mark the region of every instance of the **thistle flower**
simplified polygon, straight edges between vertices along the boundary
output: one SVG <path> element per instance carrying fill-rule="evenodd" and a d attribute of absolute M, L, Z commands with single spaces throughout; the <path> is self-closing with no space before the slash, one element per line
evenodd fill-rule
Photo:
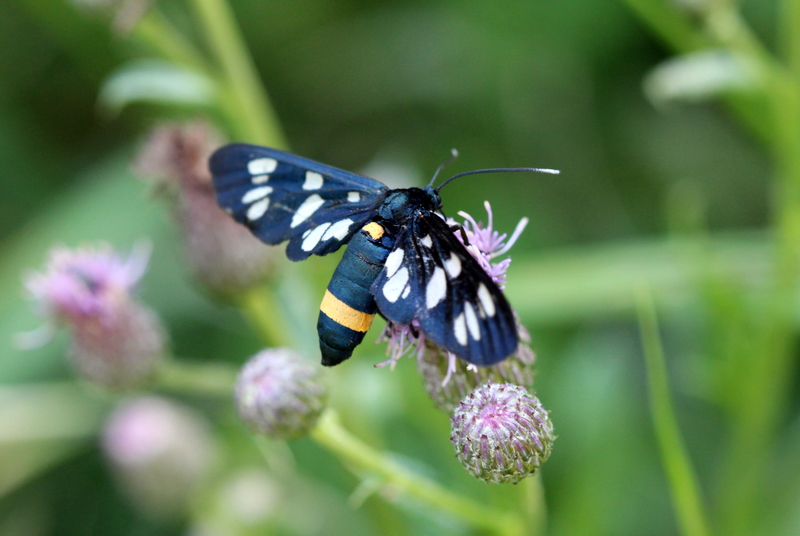
<path fill-rule="evenodd" d="M 287 349 L 267 349 L 253 356 L 245 365 L 238 376 L 235 388 L 235 402 L 239 413 L 243 420 L 255 430 L 271 437 L 284 439 L 297 437 L 305 434 L 315 425 L 318 418 L 325 407 L 327 398 L 327 390 L 323 382 L 321 369 L 304 361 L 301 356 Z"/>
<path fill-rule="evenodd" d="M 250 231 L 225 214 L 217 204 L 207 163 L 211 153 L 221 144 L 217 135 L 206 123 L 198 121 L 186 124 L 167 124 L 154 129 L 138 155 L 135 166 L 138 173 L 152 181 L 158 192 L 169 192 L 173 194 L 173 213 L 183 235 L 187 254 L 194 278 L 217 295 L 225 296 L 258 284 L 271 272 L 278 257 L 273 248 L 266 246 L 253 236 Z"/>
<path fill-rule="evenodd" d="M 477 386 L 488 381 L 511 382 L 530 387 L 533 382 L 533 368 L 535 357 L 529 345 L 531 336 L 521 324 L 517 323 L 520 344 L 514 354 L 498 365 L 479 368 L 458 360 L 455 355 L 428 342 L 419 328 L 416 319 L 409 326 L 388 322 L 378 341 L 387 341 L 390 359 L 376 366 L 394 366 L 401 357 L 410 354 L 416 356 L 418 368 L 423 376 L 426 388 L 437 407 L 445 411 L 451 411 L 459 401 Z M 486 227 L 464 212 L 458 212 L 465 220 L 462 226 L 468 241 L 467 249 L 497 285 L 503 289 L 507 270 L 511 262 L 510 258 L 497 261 L 497 257 L 507 253 L 516 241 L 528 222 L 527 217 L 521 220 L 510 237 L 493 229 L 493 216 L 490 203 L 484 202 L 489 217 Z M 461 233 L 455 233 L 458 240 L 464 243 Z M 447 220 L 451 224 L 456 224 L 455 220 Z"/>
<path fill-rule="evenodd" d="M 417 367 L 422 376 L 425 388 L 437 408 L 446 413 L 451 413 L 463 398 L 470 394 L 475 388 L 488 382 L 503 383 L 510 383 L 528 388 L 533 386 L 535 374 L 535 355 L 530 346 L 530 334 L 518 321 L 517 325 L 520 341 L 516 352 L 502 362 L 489 367 L 477 367 L 458 359 L 453 359 L 451 354 L 431 344 L 426 344 L 425 349 L 417 359 Z"/>
<path fill-rule="evenodd" d="M 156 517 L 171 517 L 184 512 L 199 488 L 206 479 L 213 465 L 215 450 L 213 439 L 207 423 L 201 415 L 192 410 L 160 397 L 150 396 L 129 401 L 121 405 L 112 413 L 103 430 L 101 441 L 103 450 L 114 470 L 120 485 L 143 511 Z"/>
<path fill-rule="evenodd" d="M 111 387 L 126 387 L 137 383 L 149 375 L 162 357 L 165 343 L 165 332 L 157 315 L 133 297 L 132 292 L 145 271 L 149 254 L 142 246 L 134 250 L 127 259 L 120 258 L 107 243 L 96 246 L 72 250 L 64 248 L 53 249 L 44 272 L 31 274 L 26 278 L 25 286 L 38 303 L 39 312 L 45 317 L 48 326 L 66 325 L 72 333 L 70 357 L 79 374 L 89 380 Z"/>
<path fill-rule="evenodd" d="M 555 438 L 551 421 L 538 399 L 523 388 L 512 384 L 500 384 L 488 382 L 463 399 L 451 418 L 452 440 L 457 458 L 474 477 L 492 483 L 516 483 L 536 472 L 549 456 Z"/>

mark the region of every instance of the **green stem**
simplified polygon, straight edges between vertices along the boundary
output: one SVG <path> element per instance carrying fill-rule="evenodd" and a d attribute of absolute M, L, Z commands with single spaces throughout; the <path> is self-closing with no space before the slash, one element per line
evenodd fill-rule
<path fill-rule="evenodd" d="M 796 82 L 800 82 L 800 2 L 797 0 L 783 0 L 781 4 L 781 11 L 778 20 L 780 24 L 779 31 L 779 46 L 782 57 L 793 77 Z"/>
<path fill-rule="evenodd" d="M 776 167 L 776 178 L 773 190 L 773 225 L 775 229 L 775 268 L 771 291 L 762 311 L 756 311 L 761 334 L 758 354 L 751 356 L 750 367 L 741 374 L 741 403 L 733 411 L 732 447 L 726 463 L 721 485 L 720 514 L 727 534 L 750 534 L 758 511 L 757 499 L 766 491 L 763 470 L 790 396 L 792 366 L 794 358 L 794 329 L 795 307 L 798 297 L 797 286 L 800 281 L 800 86 L 789 82 L 788 77 L 775 77 L 769 87 L 775 129 L 773 151 Z"/>
<path fill-rule="evenodd" d="M 162 364 L 157 371 L 153 381 L 157 387 L 166 391 L 196 395 L 230 398 L 233 392 L 233 386 L 236 380 L 237 370 L 232 366 L 219 363 L 201 363 L 169 359 Z"/>
<path fill-rule="evenodd" d="M 176 29 L 156 9 L 152 9 L 139 20 L 132 32 L 132 36 L 145 44 L 161 57 L 172 62 L 208 75 L 207 63 L 202 55 L 189 41 L 185 40 L 180 32 Z"/>
<path fill-rule="evenodd" d="M 239 31 L 233 12 L 225 0 L 192 0 L 203 31 L 223 73 L 229 101 L 222 109 L 234 115 L 231 119 L 237 131 L 236 135 L 241 137 L 243 141 L 284 148 L 288 145 L 280 128 L 278 119 L 263 88 L 243 38 Z"/>
<path fill-rule="evenodd" d="M 520 485 L 523 489 L 524 504 L 523 505 L 523 511 L 526 518 L 527 529 L 526 534 L 531 535 L 539 535 L 546 534 L 547 522 L 547 511 L 545 499 L 544 488 L 540 472 L 533 476 L 525 479 Z"/>
<path fill-rule="evenodd" d="M 640 327 L 647 370 L 651 414 L 665 472 L 671 488 L 671 495 L 681 531 L 685 536 L 708 536 L 710 532 L 702 504 L 698 483 L 682 438 L 673 407 L 669 390 L 667 371 L 658 329 L 658 323 L 654 304 L 649 290 L 641 287 L 637 293 Z"/>
<path fill-rule="evenodd" d="M 262 285 L 243 292 L 239 298 L 239 305 L 245 312 L 251 323 L 260 335 L 265 343 L 270 346 L 290 346 L 290 331 L 285 323 L 285 318 L 281 313 L 283 309 L 272 290 L 266 286 Z"/>
<path fill-rule="evenodd" d="M 312 435 L 314 439 L 348 462 L 377 475 L 393 488 L 416 498 L 421 503 L 450 514 L 456 518 L 468 522 L 474 526 L 497 534 L 510 536 L 523 534 L 523 522 L 515 513 L 498 511 L 452 493 L 435 482 L 417 474 L 412 473 L 386 456 L 374 450 L 364 443 L 348 433 L 341 425 L 336 414 L 329 410 L 321 418 Z"/>

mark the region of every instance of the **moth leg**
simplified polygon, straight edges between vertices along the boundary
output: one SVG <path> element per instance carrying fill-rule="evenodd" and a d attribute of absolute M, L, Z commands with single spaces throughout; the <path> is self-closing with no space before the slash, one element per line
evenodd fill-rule
<path fill-rule="evenodd" d="M 462 240 L 465 246 L 469 246 L 470 244 L 466 233 L 464 227 L 460 224 L 452 224 L 448 226 L 453 233 L 458 232 L 460 233 Z"/>

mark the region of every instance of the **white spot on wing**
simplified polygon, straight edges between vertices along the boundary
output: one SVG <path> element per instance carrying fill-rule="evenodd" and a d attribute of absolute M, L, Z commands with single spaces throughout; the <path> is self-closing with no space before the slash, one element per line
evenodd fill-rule
<path fill-rule="evenodd" d="M 360 193 L 356 191 L 350 191 L 352 192 L 348 192 L 347 199 L 347 201 L 352 203 L 356 203 L 360 201 Z"/>
<path fill-rule="evenodd" d="M 253 221 L 258 219 L 264 215 L 268 208 L 269 204 L 269 198 L 265 198 L 256 202 L 249 207 L 246 214 L 248 220 Z"/>
<path fill-rule="evenodd" d="M 455 336 L 458 343 L 463 346 L 466 346 L 468 338 L 467 337 L 467 330 L 465 317 L 463 312 L 455 318 L 453 326 Z"/>
<path fill-rule="evenodd" d="M 420 243 L 428 248 L 431 248 L 433 243 L 432 244 L 432 239 L 430 235 L 427 235 L 421 239 Z"/>
<path fill-rule="evenodd" d="M 391 278 L 384 284 L 382 291 L 387 300 L 393 303 L 397 301 L 408 281 L 409 273 L 407 268 L 403 267 Z"/>
<path fill-rule="evenodd" d="M 251 182 L 254 184 L 262 184 L 267 182 L 269 178 L 269 175 L 265 174 L 261 175 L 257 175 L 252 177 Z"/>
<path fill-rule="evenodd" d="M 304 191 L 305 190 L 316 190 L 322 187 L 324 182 L 323 176 L 321 174 L 311 171 L 306 171 L 305 177 L 305 181 L 302 187 Z"/>
<path fill-rule="evenodd" d="M 464 307 L 464 312 L 466 320 L 466 324 L 470 334 L 474 340 L 479 341 L 481 338 L 481 333 L 479 323 L 473 307 L 470 302 L 465 302 Z"/>
<path fill-rule="evenodd" d="M 489 317 L 493 317 L 495 315 L 496 311 L 493 298 L 492 298 L 491 294 L 485 284 L 481 283 L 478 289 L 477 294 L 482 307 L 485 312 Z"/>
<path fill-rule="evenodd" d="M 402 300 L 403 299 L 407 298 L 410 293 L 411 288 L 410 285 L 407 285 L 401 296 Z"/>
<path fill-rule="evenodd" d="M 248 191 L 242 198 L 241 201 L 244 204 L 248 204 L 263 198 L 269 195 L 274 190 L 269 186 L 261 186 Z"/>
<path fill-rule="evenodd" d="M 313 194 L 306 199 L 298 208 L 291 221 L 291 228 L 296 227 L 306 220 L 324 204 L 324 200 L 317 194 Z"/>
<path fill-rule="evenodd" d="M 444 265 L 445 269 L 450 277 L 454 279 L 461 273 L 461 262 L 459 258 L 455 254 L 451 252 L 449 260 L 444 261 Z"/>
<path fill-rule="evenodd" d="M 248 172 L 254 176 L 272 173 L 276 168 L 278 164 L 277 160 L 270 158 L 258 158 L 248 162 Z"/>
<path fill-rule="evenodd" d="M 387 277 L 392 278 L 399 268 L 401 264 L 404 257 L 404 250 L 398 248 L 390 253 L 386 260 L 385 265 L 387 272 Z"/>
<path fill-rule="evenodd" d="M 334 237 L 338 240 L 341 240 L 345 238 L 350 228 L 353 223 L 352 219 L 347 218 L 339 221 L 331 225 L 329 229 L 325 233 L 322 238 L 322 241 L 326 241 L 333 237 Z"/>
<path fill-rule="evenodd" d="M 440 267 L 436 267 L 430 279 L 426 288 L 426 305 L 427 309 L 432 309 L 442 301 L 446 294 L 447 285 L 444 270 Z"/>
<path fill-rule="evenodd" d="M 302 243 L 301 248 L 305 251 L 312 251 L 316 247 L 320 240 L 323 235 L 330 226 L 330 223 L 323 223 L 304 235 L 304 239 Z"/>

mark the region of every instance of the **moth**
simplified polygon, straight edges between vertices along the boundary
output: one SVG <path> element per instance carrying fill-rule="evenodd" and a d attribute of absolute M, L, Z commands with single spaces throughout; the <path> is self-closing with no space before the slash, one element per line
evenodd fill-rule
<path fill-rule="evenodd" d="M 369 329 L 377 312 L 394 323 L 408 325 L 415 319 L 427 340 L 476 365 L 489 366 L 500 362 L 514 352 L 518 343 L 516 320 L 506 297 L 456 236 L 454 230 L 439 214 L 443 208 L 439 190 L 453 179 L 470 174 L 503 171 L 535 171 L 558 173 L 553 170 L 526 168 L 504 168 L 468 171 L 451 177 L 435 189 L 432 183 L 424 188 L 391 189 L 375 180 L 275 149 L 245 144 L 230 144 L 219 149 L 211 156 L 209 165 L 219 205 L 238 222 L 246 226 L 263 242 L 273 245 L 288 241 L 286 253 L 291 261 L 301 261 L 312 255 L 327 255 L 348 244 L 321 302 L 318 325 L 322 364 L 330 367 L 348 359 Z"/>

